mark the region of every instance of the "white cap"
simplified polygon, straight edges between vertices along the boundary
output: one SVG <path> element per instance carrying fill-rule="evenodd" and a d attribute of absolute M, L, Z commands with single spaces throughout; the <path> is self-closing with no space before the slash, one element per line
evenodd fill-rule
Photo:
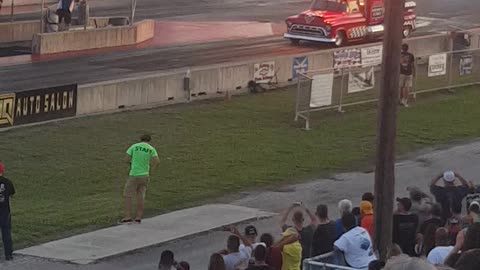
<path fill-rule="evenodd" d="M 443 174 L 443 177 L 444 181 L 449 182 L 450 182 L 450 183 L 455 181 L 456 177 L 454 172 L 450 170 L 449 171 L 445 171 Z"/>

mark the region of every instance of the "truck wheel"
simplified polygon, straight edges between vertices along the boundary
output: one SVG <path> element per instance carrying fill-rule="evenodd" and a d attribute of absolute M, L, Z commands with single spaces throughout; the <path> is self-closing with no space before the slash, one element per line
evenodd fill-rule
<path fill-rule="evenodd" d="M 411 34 L 412 33 L 412 29 L 411 26 L 406 26 L 408 27 L 404 27 L 403 32 L 403 36 L 404 38 L 408 38 Z"/>
<path fill-rule="evenodd" d="M 298 39 L 290 39 L 292 45 L 298 46 L 300 44 L 300 40 Z"/>
<path fill-rule="evenodd" d="M 344 31 L 338 31 L 335 38 L 335 44 L 337 47 L 341 47 L 346 45 L 347 41 L 346 35 Z"/>

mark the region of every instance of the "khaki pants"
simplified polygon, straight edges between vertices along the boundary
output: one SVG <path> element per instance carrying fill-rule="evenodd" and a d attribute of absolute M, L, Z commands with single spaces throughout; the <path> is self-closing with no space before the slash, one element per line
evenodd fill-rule
<path fill-rule="evenodd" d="M 141 176 L 139 177 L 129 177 L 126 182 L 124 189 L 124 194 L 123 192 L 124 197 L 131 198 L 135 196 L 142 196 L 142 198 L 145 198 L 147 188 L 149 180 L 149 176 Z"/>

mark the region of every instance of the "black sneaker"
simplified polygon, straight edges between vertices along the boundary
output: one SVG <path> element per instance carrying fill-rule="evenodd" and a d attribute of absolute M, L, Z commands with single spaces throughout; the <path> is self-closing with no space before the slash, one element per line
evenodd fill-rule
<path fill-rule="evenodd" d="M 12 261 L 13 260 L 13 256 L 11 254 L 10 256 L 6 256 L 5 260 L 8 261 Z"/>

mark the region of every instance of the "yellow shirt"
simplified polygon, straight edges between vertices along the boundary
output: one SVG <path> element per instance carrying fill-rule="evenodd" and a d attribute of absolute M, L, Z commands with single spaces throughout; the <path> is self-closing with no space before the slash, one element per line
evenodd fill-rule
<path fill-rule="evenodd" d="M 300 270 L 301 263 L 302 257 L 302 247 L 299 241 L 295 242 L 291 244 L 283 246 L 282 257 L 283 259 L 282 270 Z"/>

